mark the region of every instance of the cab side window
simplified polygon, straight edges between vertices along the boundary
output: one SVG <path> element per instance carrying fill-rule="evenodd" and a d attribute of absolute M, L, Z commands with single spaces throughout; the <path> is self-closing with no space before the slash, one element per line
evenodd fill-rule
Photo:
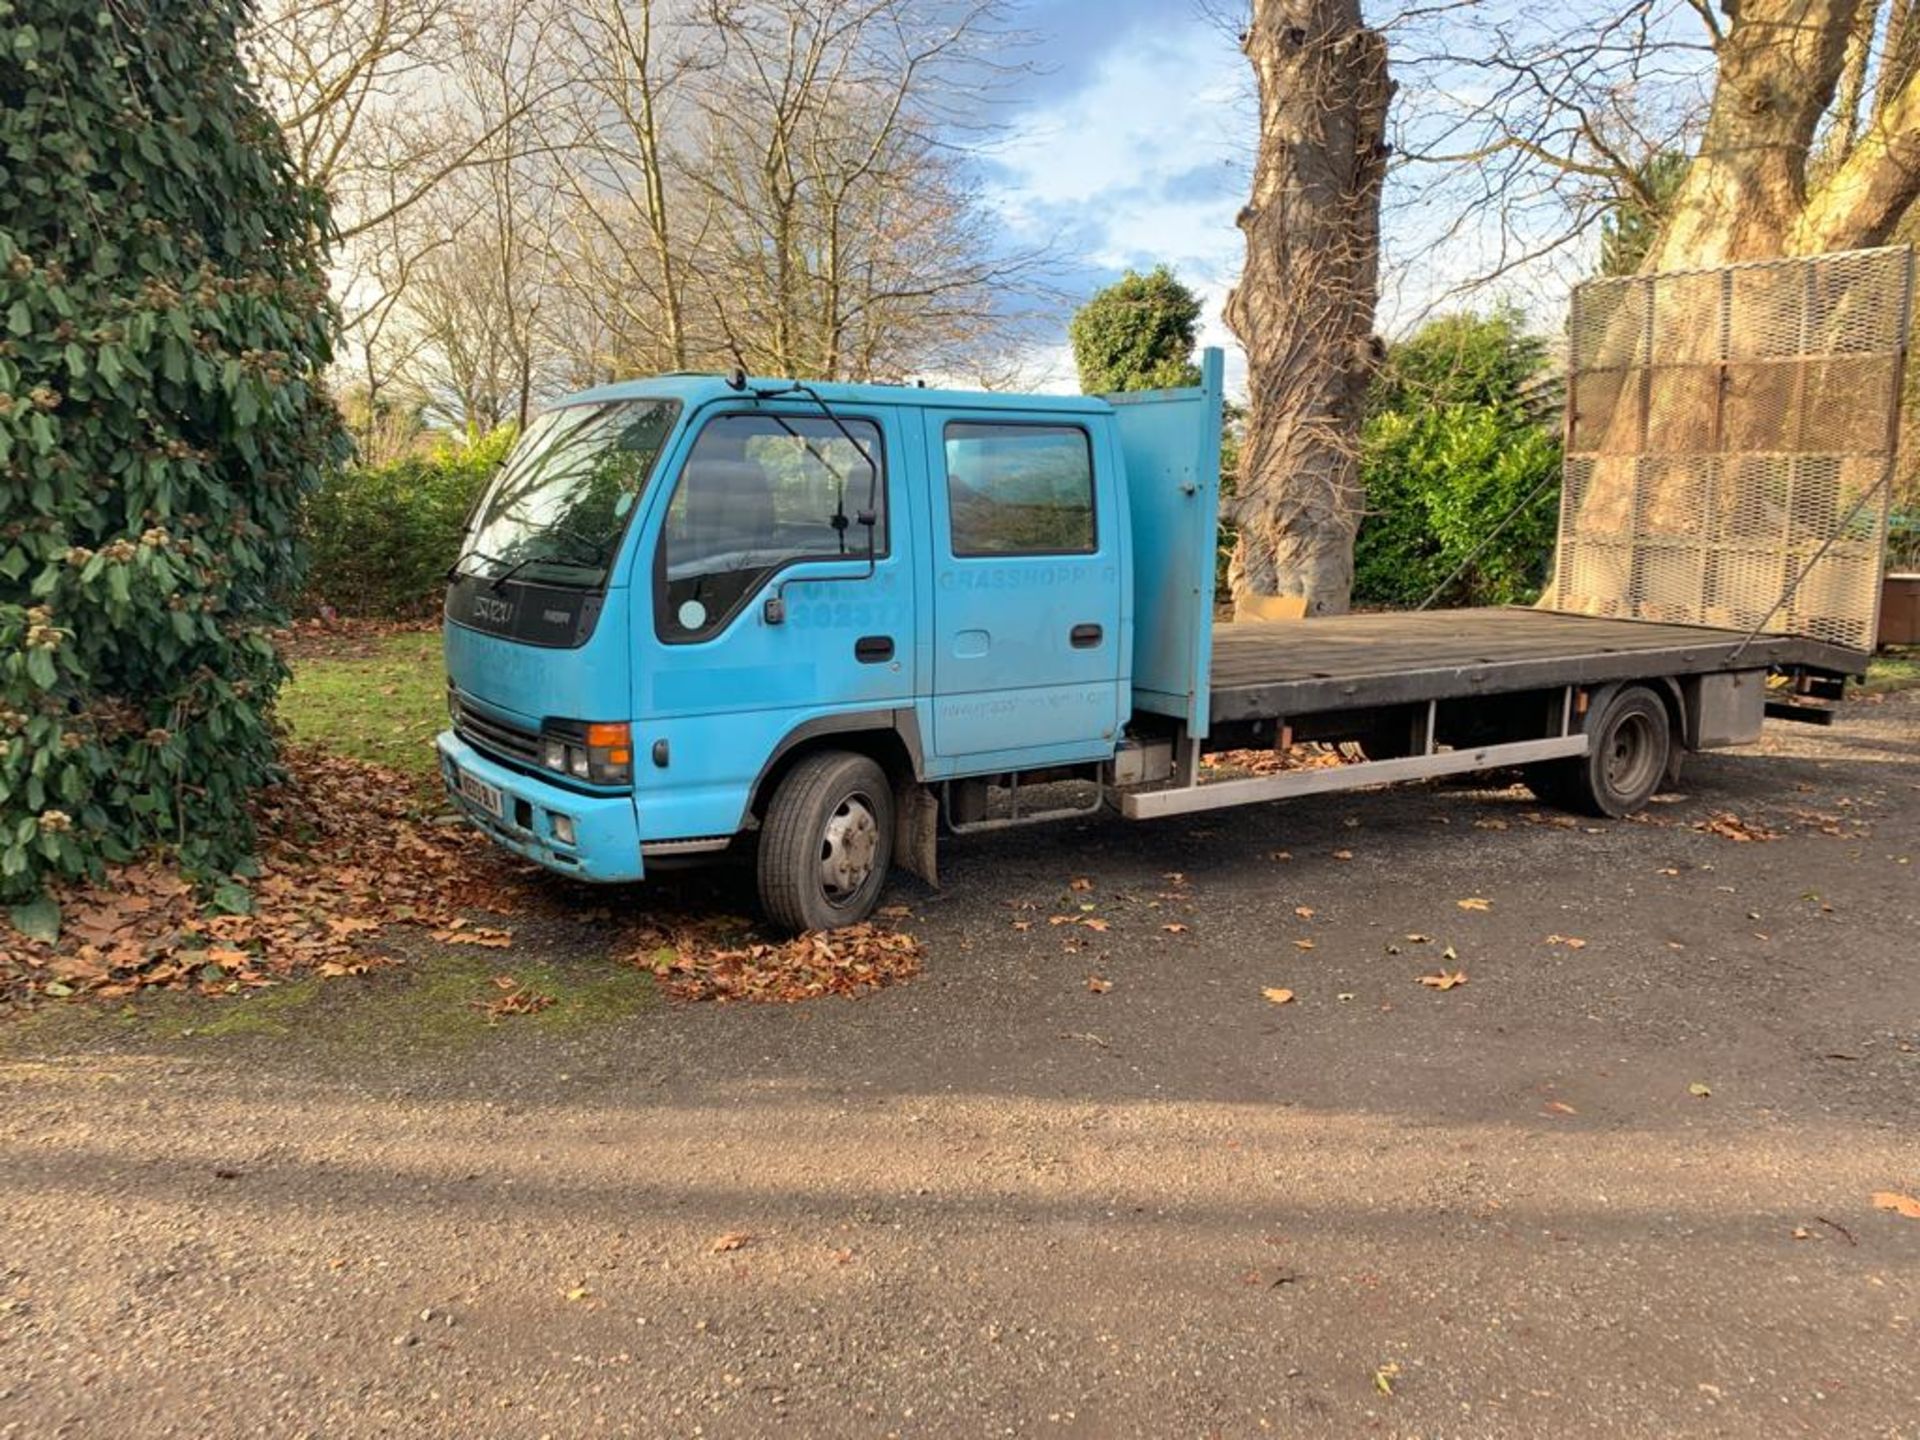
<path fill-rule="evenodd" d="M 1087 554 L 1097 550 L 1097 534 L 1091 442 L 1087 431 L 1076 425 L 956 422 L 945 425 L 944 440 L 953 552 L 958 557 Z"/>
<path fill-rule="evenodd" d="M 683 469 L 667 514 L 656 573 L 656 633 L 671 644 L 707 639 L 726 625 L 774 572 L 800 560 L 866 560 L 870 540 L 860 515 L 873 513 L 872 553 L 884 557 L 888 546 L 884 466 L 879 428 L 869 420 L 845 418 L 846 432 L 826 418 L 760 414 L 719 415 L 703 428 Z"/>

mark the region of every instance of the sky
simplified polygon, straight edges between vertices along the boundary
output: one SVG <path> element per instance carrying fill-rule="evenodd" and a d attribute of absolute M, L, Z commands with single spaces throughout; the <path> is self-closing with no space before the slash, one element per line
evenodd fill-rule
<path fill-rule="evenodd" d="M 1015 20 L 1035 35 L 1032 73 L 1022 77 L 1001 105 L 1001 131 L 981 156 L 985 195 L 1013 246 L 1049 248 L 1052 282 L 1077 302 L 1126 272 L 1166 263 L 1201 297 L 1205 308 L 1200 344 L 1227 348 L 1230 388 L 1243 389 L 1244 364 L 1220 313 L 1243 260 L 1245 241 L 1233 221 L 1248 192 L 1255 117 L 1248 66 L 1233 42 L 1186 0 L 1029 0 Z M 1039 345 L 1025 358 L 1030 377 L 1041 389 L 1076 390 L 1071 354 L 1062 333 L 1057 343 Z"/>
<path fill-rule="evenodd" d="M 1050 246 L 1053 281 L 1074 305 L 1127 271 L 1167 263 L 1204 301 L 1201 345 L 1221 345 L 1227 352 L 1229 389 L 1244 394 L 1245 364 L 1220 312 L 1244 260 L 1244 239 L 1234 220 L 1249 193 L 1257 115 L 1253 76 L 1234 38 L 1205 13 L 1201 0 L 1016 0 L 1009 21 L 1032 35 L 1031 68 L 997 105 L 999 134 L 980 157 L 986 202 L 999 215 L 1009 247 Z M 1591 239 L 1511 276 L 1498 288 L 1459 290 L 1495 269 L 1510 236 L 1490 210 L 1480 214 L 1459 192 L 1436 194 L 1390 171 L 1383 220 L 1383 271 L 1378 327 L 1391 338 L 1441 310 L 1515 302 L 1543 331 L 1557 326 L 1572 282 L 1593 263 Z M 1413 137 L 1481 80 L 1465 73 L 1402 66 L 1396 53 L 1396 138 Z M 1054 342 L 1038 344 L 1024 359 L 1029 379 L 1041 389 L 1077 390 L 1063 316 Z M 1488 0 L 1489 23 L 1504 20 L 1512 0 Z"/>

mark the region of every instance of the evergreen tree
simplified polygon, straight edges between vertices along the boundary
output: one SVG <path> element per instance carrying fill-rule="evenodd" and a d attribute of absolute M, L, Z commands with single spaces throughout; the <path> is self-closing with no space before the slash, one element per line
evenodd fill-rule
<path fill-rule="evenodd" d="M 1191 359 L 1202 308 L 1198 297 L 1163 264 L 1145 276 L 1130 270 L 1121 280 L 1097 292 L 1072 318 L 1070 336 L 1083 393 L 1095 394 L 1190 386 L 1199 382 L 1199 370 Z"/>
<path fill-rule="evenodd" d="M 43 883 L 91 873 L 160 844 L 209 882 L 243 866 L 252 841 L 247 800 L 273 770 L 272 702 L 285 671 L 271 639 L 300 571 L 294 531 L 302 498 L 345 454 L 344 430 L 321 382 L 335 323 L 325 290 L 325 198 L 297 183 L 279 132 L 254 95 L 236 49 L 245 0 L 143 6 L 123 0 L 0 0 L 0 511 L 0 892 L 21 927 L 42 932 L 58 920 Z M 215 899 L 242 906 L 244 888 L 217 884 Z"/>

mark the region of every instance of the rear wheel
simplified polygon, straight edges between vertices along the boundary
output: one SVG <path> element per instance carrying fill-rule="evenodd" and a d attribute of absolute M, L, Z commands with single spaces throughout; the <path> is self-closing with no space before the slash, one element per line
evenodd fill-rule
<path fill-rule="evenodd" d="M 1637 812 L 1666 782 L 1672 762 L 1672 734 L 1668 712 L 1662 698 L 1644 686 L 1627 686 L 1613 693 L 1589 727 L 1589 754 L 1547 768 L 1553 772 L 1541 781 L 1553 793 L 1556 803 L 1600 817 L 1619 818 Z"/>
<path fill-rule="evenodd" d="M 758 888 L 763 908 L 776 925 L 794 932 L 833 929 L 857 923 L 872 914 L 890 867 L 894 833 L 893 791 L 884 770 L 867 756 L 835 751 L 805 757 L 783 778 L 770 803 L 761 832 L 757 864 Z"/>

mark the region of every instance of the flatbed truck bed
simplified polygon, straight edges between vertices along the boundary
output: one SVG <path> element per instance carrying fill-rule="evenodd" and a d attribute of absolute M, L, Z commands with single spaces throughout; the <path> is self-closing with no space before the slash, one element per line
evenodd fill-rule
<path fill-rule="evenodd" d="M 1536 788 L 1620 812 L 1625 804 L 1603 796 L 1607 760 L 1588 765 L 1600 746 L 1611 756 L 1614 706 L 1640 707 L 1631 743 L 1653 754 L 1671 782 L 1683 752 L 1749 741 L 1759 733 L 1773 676 L 1832 680 L 1864 671 L 1865 654 L 1799 636 L 1510 607 L 1323 617 L 1310 620 L 1220 623 L 1212 628 L 1206 692 L 1207 731 L 1162 751 L 1164 763 L 1141 766 L 1139 783 L 1116 785 L 1114 799 L 1123 816 L 1140 819 L 1506 767 L 1520 768 Z M 1351 763 L 1242 778 L 1207 779 L 1198 763 L 1201 752 L 1288 747 L 1302 741 L 1340 743 Z M 1645 793 L 1657 782 L 1634 755 L 1621 751 L 1615 767 Z M 1809 706 L 1799 718 L 1824 718 L 1831 712 Z"/>
<path fill-rule="evenodd" d="M 1749 640 L 1747 632 L 1513 607 L 1342 615 L 1305 620 L 1216 623 L 1210 668 L 1210 717 L 1216 727 L 1244 721 L 1300 717 L 1361 707 L 1396 705 L 1613 681 L 1769 669 L 1801 669 L 1849 675 L 1863 669 L 1865 656 L 1805 638 L 1765 632 Z"/>

